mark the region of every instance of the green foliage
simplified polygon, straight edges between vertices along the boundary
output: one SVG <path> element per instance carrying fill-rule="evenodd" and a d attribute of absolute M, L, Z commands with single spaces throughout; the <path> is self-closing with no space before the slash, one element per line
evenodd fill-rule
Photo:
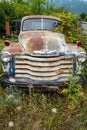
<path fill-rule="evenodd" d="M 67 88 L 64 88 L 62 91 L 62 93 L 66 95 L 69 103 L 68 106 L 68 108 L 72 110 L 73 109 L 77 107 L 79 103 L 83 102 L 86 98 L 85 97 L 82 92 L 82 85 L 76 81 L 78 81 L 78 69 L 75 75 L 72 75 L 72 72 L 71 75 L 69 78 L 69 83 L 67 84 Z"/>
<path fill-rule="evenodd" d="M 85 21 L 87 22 L 87 14 L 84 20 Z"/>
<path fill-rule="evenodd" d="M 55 30 L 58 31 L 59 31 L 63 33 L 66 37 L 67 42 L 69 43 L 73 43 L 79 39 L 80 41 L 79 37 L 80 39 L 80 32 L 79 34 L 80 30 L 80 23 L 78 19 L 79 19 L 79 16 L 76 14 L 74 14 L 74 15 L 67 11 L 68 10 L 63 10 L 63 12 L 61 13 L 56 13 L 56 16 L 61 18 L 62 22 L 62 25 Z"/>
<path fill-rule="evenodd" d="M 6 20 L 10 21 L 11 25 L 11 27 L 10 25 L 11 29 L 16 27 L 15 26 L 15 24 L 11 24 L 16 20 L 20 20 L 23 16 L 32 14 L 30 9 L 29 6 L 28 6 L 25 4 L 23 4 L 19 2 L 14 3 L 9 1 L 3 0 L 5 1 L 0 1 L 0 13 L 1 11 L 0 16 L 0 20 L 1 18 L 0 22 L 0 26 L 1 34 L 4 33 L 5 33 L 5 21 L 8 21 Z M 13 25 L 14 27 L 12 27 Z"/>
<path fill-rule="evenodd" d="M 4 2 L 0 2 L 0 29 L 1 31 L 0 32 L 4 32 L 5 30 L 5 21 L 8 20 L 10 21 L 11 20 L 15 19 L 15 13 L 14 9 L 13 4 L 9 2 L 3 1 Z"/>
<path fill-rule="evenodd" d="M 81 21 L 83 21 L 87 22 L 87 14 L 86 13 L 82 13 L 80 16 Z"/>
<path fill-rule="evenodd" d="M 57 13 L 59 10 L 60 9 L 55 7 L 57 6 L 55 6 L 57 2 L 57 0 L 52 1 L 54 0 L 46 0 L 44 7 L 45 6 L 43 13 L 44 14 L 48 14 L 46 15 L 53 14 L 53 12 Z"/>
<path fill-rule="evenodd" d="M 0 105 L 0 128 L 1 130 L 6 129 L 6 130 L 10 129 L 21 130 L 40 130 L 38 129 L 47 130 L 58 130 L 56 129 L 62 130 L 66 130 L 70 129 L 71 130 L 71 126 L 72 126 L 72 130 L 76 129 L 79 130 L 79 129 L 86 130 L 87 126 L 87 109 L 85 109 L 87 105 L 86 101 L 84 102 L 83 103 L 81 107 L 78 103 L 78 110 L 77 108 L 73 110 L 69 109 L 69 107 L 67 107 L 67 99 L 63 96 L 59 96 L 59 94 L 57 93 L 45 93 L 37 92 L 33 90 L 31 90 L 31 95 L 30 97 L 30 93 L 23 93 L 25 92 L 19 93 L 21 92 L 17 89 L 13 88 L 4 89 L 0 88 L 0 103 L 2 103 L 2 105 Z M 15 101 L 18 97 L 19 101 L 20 102 L 15 102 Z"/>
<path fill-rule="evenodd" d="M 39 15 L 44 14 L 46 15 L 47 14 L 53 14 L 51 13 L 56 12 L 59 10 L 55 7 L 57 0 L 52 1 L 50 0 L 32 0 L 34 1 L 30 0 L 29 3 L 29 5 L 31 9 L 32 14 L 37 15 L 41 14 Z"/>
<path fill-rule="evenodd" d="M 86 16 L 86 14 L 85 13 L 81 13 L 80 16 L 81 20 L 83 20 L 83 22 Z"/>
<path fill-rule="evenodd" d="M 13 6 L 15 10 L 15 13 L 16 19 L 20 19 L 19 20 L 23 17 L 27 15 L 31 15 L 31 13 L 32 15 L 31 10 L 27 5 L 19 3 L 14 3 Z"/>
<path fill-rule="evenodd" d="M 27 3 L 25 1 L 27 0 L 10 0 L 10 2 L 18 3 L 23 4 Z"/>
<path fill-rule="evenodd" d="M 43 12 L 45 1 L 46 0 L 32 0 L 34 1 L 30 0 L 30 4 L 29 5 L 31 9 L 32 14 L 37 15 L 44 13 Z"/>

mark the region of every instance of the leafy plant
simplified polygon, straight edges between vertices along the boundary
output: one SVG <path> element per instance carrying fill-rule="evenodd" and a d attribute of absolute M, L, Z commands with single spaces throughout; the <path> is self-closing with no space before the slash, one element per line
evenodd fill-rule
<path fill-rule="evenodd" d="M 66 95 L 69 103 L 68 106 L 68 108 L 72 110 L 73 109 L 77 107 L 79 103 L 81 103 L 85 98 L 84 94 L 82 92 L 82 85 L 76 81 L 78 81 L 77 78 L 78 80 L 78 76 L 77 72 L 78 74 L 78 70 L 74 76 L 71 72 L 71 76 L 67 79 L 69 79 L 69 83 L 67 84 L 67 88 L 64 88 L 62 91 L 62 93 Z"/>
<path fill-rule="evenodd" d="M 56 13 L 55 16 L 60 17 L 60 18 L 62 21 L 62 23 L 60 27 L 56 28 L 56 31 L 60 32 L 64 34 L 66 38 L 66 41 L 69 43 L 75 43 L 76 41 L 82 39 L 80 38 L 81 34 L 80 36 L 80 28 L 81 30 L 80 26 L 79 17 L 77 14 L 73 14 L 67 11 L 68 10 L 62 10 L 64 11 L 60 13 Z"/>

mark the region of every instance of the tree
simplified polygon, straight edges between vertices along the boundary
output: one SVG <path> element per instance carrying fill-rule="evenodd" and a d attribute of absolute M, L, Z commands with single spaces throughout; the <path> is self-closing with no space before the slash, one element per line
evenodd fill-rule
<path fill-rule="evenodd" d="M 13 5 L 15 9 L 15 13 L 16 19 L 20 19 L 19 20 L 24 16 L 27 15 L 31 15 L 32 13 L 30 8 L 28 8 L 30 7 L 24 4 L 14 3 Z"/>
<path fill-rule="evenodd" d="M 83 20 L 84 22 L 86 15 L 85 13 L 81 13 L 80 17 L 82 21 Z"/>
<path fill-rule="evenodd" d="M 87 16 L 86 14 L 84 21 L 86 21 L 87 23 Z"/>
<path fill-rule="evenodd" d="M 29 5 L 31 8 L 31 12 L 35 15 L 43 14 L 44 7 L 45 3 L 45 0 L 29 0 Z"/>
<path fill-rule="evenodd" d="M 0 33 L 5 33 L 5 21 L 10 21 L 10 22 L 12 26 L 11 27 L 14 31 L 15 27 L 14 21 L 19 20 L 24 16 L 26 15 L 30 15 L 31 13 L 29 6 L 28 6 L 25 4 L 14 3 L 10 1 L 5 0 L 1 0 L 0 3 Z"/>
<path fill-rule="evenodd" d="M 56 7 L 57 0 L 46 0 L 46 5 L 45 3 L 47 9 L 48 8 L 52 8 L 50 7 L 55 8 L 56 8 L 55 5 Z"/>
<path fill-rule="evenodd" d="M 25 4 L 26 3 L 25 0 L 10 0 L 10 2 L 18 3 L 22 4 Z"/>
<path fill-rule="evenodd" d="M 79 16 L 77 14 L 73 14 L 66 10 L 63 11 L 65 12 L 59 13 L 54 13 L 52 14 L 58 17 L 62 20 L 62 23 L 60 27 L 56 28 L 56 31 L 62 32 L 65 36 L 68 43 L 72 43 L 78 40 L 78 39 L 81 40 L 81 35 L 79 34 L 80 30 L 80 23 L 78 19 L 79 19 Z"/>
<path fill-rule="evenodd" d="M 11 20 L 15 19 L 15 11 L 12 3 L 8 2 L 4 0 L 0 2 L 0 32 L 5 32 L 5 21 L 8 20 L 10 21 Z"/>

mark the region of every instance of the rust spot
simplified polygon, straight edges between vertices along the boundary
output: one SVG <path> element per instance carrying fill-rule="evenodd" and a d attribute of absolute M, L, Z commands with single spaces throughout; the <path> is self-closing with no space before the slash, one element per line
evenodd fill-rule
<path fill-rule="evenodd" d="M 59 74 L 63 73 L 63 70 L 60 70 L 56 71 L 57 74 Z"/>
<path fill-rule="evenodd" d="M 9 48 L 9 52 L 13 54 L 19 54 L 23 52 L 23 50 L 21 44 L 11 44 L 11 47 Z"/>
<path fill-rule="evenodd" d="M 33 33 L 29 33 L 30 40 L 28 42 L 26 48 L 29 52 L 31 52 L 35 50 L 41 50 L 45 48 L 45 40 L 44 33 L 42 32 L 31 32 Z"/>

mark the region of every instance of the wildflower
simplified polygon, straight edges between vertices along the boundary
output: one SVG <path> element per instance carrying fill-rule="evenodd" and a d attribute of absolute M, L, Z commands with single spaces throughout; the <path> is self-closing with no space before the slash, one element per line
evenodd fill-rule
<path fill-rule="evenodd" d="M 8 99 L 12 99 L 14 97 L 11 93 L 7 98 Z"/>
<path fill-rule="evenodd" d="M 10 126 L 8 127 L 14 127 L 14 122 L 12 121 L 10 121 L 8 125 Z"/>
<path fill-rule="evenodd" d="M 57 109 L 56 108 L 52 108 L 52 112 L 55 113 L 57 112 Z"/>
<path fill-rule="evenodd" d="M 17 106 L 19 107 L 16 107 L 16 110 L 21 111 L 21 106 Z"/>

